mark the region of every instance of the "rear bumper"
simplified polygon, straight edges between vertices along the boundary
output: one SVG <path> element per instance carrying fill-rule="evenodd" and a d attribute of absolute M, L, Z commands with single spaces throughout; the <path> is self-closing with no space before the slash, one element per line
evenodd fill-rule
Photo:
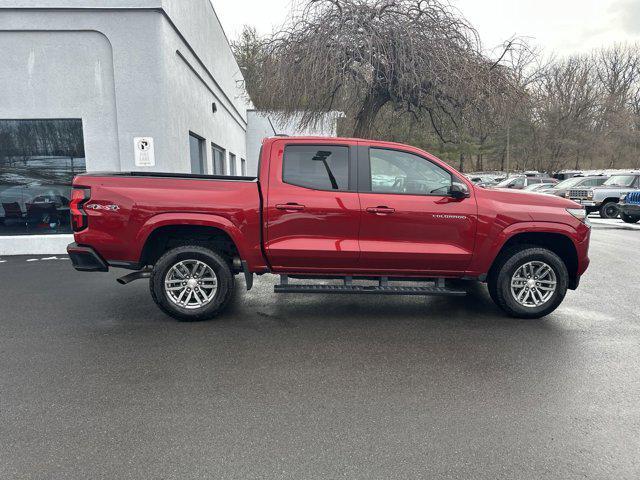
<path fill-rule="evenodd" d="M 72 243 L 67 248 L 67 252 L 75 269 L 84 272 L 106 272 L 110 269 L 108 265 L 97 252 L 90 247 L 80 246 L 76 243 Z"/>

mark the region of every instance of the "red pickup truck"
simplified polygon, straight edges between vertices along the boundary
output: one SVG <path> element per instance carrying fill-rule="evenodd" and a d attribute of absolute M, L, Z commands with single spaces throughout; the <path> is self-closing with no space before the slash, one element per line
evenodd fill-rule
<path fill-rule="evenodd" d="M 87 174 L 74 178 L 71 208 L 76 241 L 67 249 L 75 268 L 81 271 L 107 271 L 111 266 L 135 271 L 119 280 L 122 284 L 148 277 L 152 297 L 162 310 L 179 320 L 203 320 L 215 317 L 225 309 L 234 291 L 236 274 L 244 274 L 248 290 L 252 287 L 254 275 L 275 274 L 282 276 L 275 293 L 311 293 L 413 295 L 464 295 L 455 279 L 486 281 L 491 298 L 508 314 L 522 318 L 541 318 L 556 309 L 569 289 L 576 289 L 589 263 L 588 252 L 590 232 L 585 210 L 571 200 L 540 194 L 476 187 L 456 170 L 423 150 L 400 144 L 355 139 L 274 137 L 263 141 L 258 178 L 150 173 Z"/>

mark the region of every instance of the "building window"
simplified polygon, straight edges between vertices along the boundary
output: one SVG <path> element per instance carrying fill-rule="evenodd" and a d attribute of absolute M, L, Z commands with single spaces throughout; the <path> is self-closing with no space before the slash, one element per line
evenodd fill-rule
<path fill-rule="evenodd" d="M 283 179 L 285 183 L 318 190 L 348 190 L 349 180 L 349 147 L 339 147 L 327 145 L 317 146 L 287 146 L 284 153 Z"/>
<path fill-rule="evenodd" d="M 191 169 L 192 174 L 205 174 L 206 172 L 205 166 L 204 143 L 204 139 L 190 132 L 189 137 Z"/>
<path fill-rule="evenodd" d="M 235 176 L 237 175 L 236 164 L 236 155 L 232 153 L 229 153 L 230 170 L 230 174 L 231 176 Z"/>
<path fill-rule="evenodd" d="M 71 233 L 69 206 L 71 194 L 71 184 L 74 176 L 86 171 L 82 121 L 78 119 L 58 119 L 54 120 L 0 120 L 0 235 L 17 235 Z"/>
<path fill-rule="evenodd" d="M 246 160 L 247 159 L 241 158 L 241 174 L 242 176 L 246 176 L 247 175 Z"/>
<path fill-rule="evenodd" d="M 212 143 L 213 172 L 214 175 L 225 175 L 225 161 L 226 153 L 224 149 Z"/>

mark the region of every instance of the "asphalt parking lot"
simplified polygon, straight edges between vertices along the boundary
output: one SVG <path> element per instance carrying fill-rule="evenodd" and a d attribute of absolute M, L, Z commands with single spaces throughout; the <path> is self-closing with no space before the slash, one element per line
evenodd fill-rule
<path fill-rule="evenodd" d="M 124 287 L 114 282 L 119 273 L 77 274 L 66 260 L 17 257 L 0 259 L 0 479 L 98 478 L 209 479 L 295 478 L 640 479 L 640 227 L 609 221 L 595 221 L 591 255 L 593 262 L 578 292 L 570 292 L 560 309 L 542 322 L 506 319 L 491 302 L 483 287 L 474 288 L 464 299 L 331 296 L 273 296 L 271 279 L 260 279 L 251 293 L 244 292 L 243 282 L 231 311 L 222 321 L 183 325 L 163 315 L 153 304 L 144 281 Z"/>

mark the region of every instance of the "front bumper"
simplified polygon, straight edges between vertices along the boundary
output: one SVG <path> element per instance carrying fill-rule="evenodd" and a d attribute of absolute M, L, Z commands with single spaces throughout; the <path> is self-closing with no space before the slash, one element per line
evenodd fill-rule
<path fill-rule="evenodd" d="M 90 247 L 81 246 L 76 243 L 72 243 L 67 248 L 67 252 L 75 269 L 82 272 L 106 272 L 110 270 L 108 265 L 97 252 Z"/>
<path fill-rule="evenodd" d="M 620 205 L 619 203 L 619 208 L 622 213 L 631 216 L 640 216 L 640 205 L 636 204 L 629 204 L 621 203 Z"/>
<path fill-rule="evenodd" d="M 586 207 L 596 207 L 600 206 L 601 202 L 595 202 L 591 200 L 579 199 L 571 199 L 582 205 Z"/>

